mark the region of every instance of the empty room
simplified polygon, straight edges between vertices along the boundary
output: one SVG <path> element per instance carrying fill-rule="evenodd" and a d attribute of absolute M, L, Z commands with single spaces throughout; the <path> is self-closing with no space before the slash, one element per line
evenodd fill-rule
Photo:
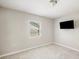
<path fill-rule="evenodd" d="M 79 59 L 79 0 L 0 0 L 0 59 Z"/>

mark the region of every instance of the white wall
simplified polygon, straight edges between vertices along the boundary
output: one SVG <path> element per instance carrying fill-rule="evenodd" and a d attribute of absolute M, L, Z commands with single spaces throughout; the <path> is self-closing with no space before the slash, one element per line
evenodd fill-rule
<path fill-rule="evenodd" d="M 4 8 L 0 8 L 0 55 L 16 51 L 21 50 L 26 48 L 35 46 L 46 42 L 53 42 L 53 21 L 50 19 L 34 15 L 27 13 L 22 12 L 9 9 Z M 41 29 L 41 37 L 37 38 L 30 39 L 28 36 L 28 31 L 27 31 L 29 27 L 27 26 L 28 20 L 33 20 L 41 22 L 41 26 L 42 24 Z"/>
<path fill-rule="evenodd" d="M 64 44 L 64 45 L 77 49 L 79 49 L 79 14 L 78 13 L 76 14 L 72 15 L 74 14 L 66 16 L 60 18 L 56 20 L 55 21 L 55 39 L 56 43 Z M 75 28 L 73 29 L 60 29 L 60 27 L 59 23 L 63 21 L 67 21 L 68 20 L 74 20 L 75 22 L 74 21 L 75 25 Z"/>

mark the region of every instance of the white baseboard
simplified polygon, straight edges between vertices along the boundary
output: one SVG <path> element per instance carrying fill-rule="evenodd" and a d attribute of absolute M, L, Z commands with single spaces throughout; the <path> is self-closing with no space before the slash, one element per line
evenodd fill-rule
<path fill-rule="evenodd" d="M 67 48 L 77 52 L 79 52 L 79 49 L 73 48 L 71 47 L 60 43 L 54 42 L 54 44 Z"/>
<path fill-rule="evenodd" d="M 53 44 L 53 42 L 44 42 L 46 43 L 42 43 L 36 46 L 24 49 L 17 51 L 16 51 L 9 53 L 1 55 L 0 54 L 0 58 L 8 56 L 14 55 L 18 53 L 20 53 L 31 50 L 37 48 L 48 45 Z"/>
<path fill-rule="evenodd" d="M 29 48 L 24 49 L 17 51 L 16 51 L 9 53 L 1 55 L 0 54 L 0 58 L 13 55 L 27 51 L 37 48 L 44 46 L 51 45 L 51 44 L 55 44 L 69 49 L 73 50 L 77 52 L 79 52 L 79 50 L 66 45 L 60 43 L 54 42 L 44 42 L 46 43 L 42 43 L 36 46 Z"/>

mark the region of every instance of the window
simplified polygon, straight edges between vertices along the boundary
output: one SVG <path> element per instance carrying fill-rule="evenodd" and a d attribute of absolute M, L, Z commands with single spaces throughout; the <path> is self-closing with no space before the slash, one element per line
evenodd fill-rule
<path fill-rule="evenodd" d="M 30 32 L 30 37 L 33 37 L 31 38 L 35 37 L 39 37 L 40 35 L 40 23 L 39 22 L 31 21 L 29 23 L 30 26 L 29 29 L 30 27 L 29 32 L 30 30 L 29 34 Z"/>

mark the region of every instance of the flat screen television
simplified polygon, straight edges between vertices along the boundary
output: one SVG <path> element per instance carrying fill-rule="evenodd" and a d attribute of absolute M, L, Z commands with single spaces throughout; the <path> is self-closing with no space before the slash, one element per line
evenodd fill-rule
<path fill-rule="evenodd" d="M 74 29 L 74 20 L 70 20 L 68 21 L 60 22 L 60 29 Z"/>

